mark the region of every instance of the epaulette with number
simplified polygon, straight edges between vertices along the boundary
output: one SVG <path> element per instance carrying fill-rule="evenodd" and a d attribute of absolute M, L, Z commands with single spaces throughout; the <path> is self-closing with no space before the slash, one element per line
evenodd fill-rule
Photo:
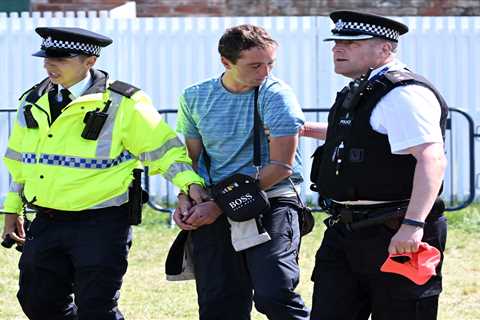
<path fill-rule="evenodd" d="M 407 69 L 399 70 L 385 73 L 385 76 L 389 81 L 397 86 L 413 84 L 421 85 L 425 86 L 427 83 L 427 88 L 434 87 L 427 79 L 422 76 L 413 73 Z"/>
<path fill-rule="evenodd" d="M 413 76 L 412 75 L 409 71 L 403 70 L 395 70 L 397 71 L 387 72 L 385 75 L 386 78 L 393 83 L 396 83 L 405 81 L 414 80 Z"/>
<path fill-rule="evenodd" d="M 107 88 L 110 90 L 129 98 L 133 96 L 136 92 L 142 90 L 130 84 L 120 81 L 117 80 L 110 84 L 111 85 Z"/>

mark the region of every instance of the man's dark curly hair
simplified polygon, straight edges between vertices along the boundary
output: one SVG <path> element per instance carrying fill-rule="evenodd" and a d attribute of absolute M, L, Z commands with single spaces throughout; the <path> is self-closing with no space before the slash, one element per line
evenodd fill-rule
<path fill-rule="evenodd" d="M 231 62 L 235 64 L 240 57 L 241 51 L 256 47 L 265 48 L 278 46 L 278 42 L 274 41 L 264 28 L 248 24 L 244 24 L 227 29 L 220 39 L 219 41 L 218 50 L 221 56 L 226 58 Z"/>

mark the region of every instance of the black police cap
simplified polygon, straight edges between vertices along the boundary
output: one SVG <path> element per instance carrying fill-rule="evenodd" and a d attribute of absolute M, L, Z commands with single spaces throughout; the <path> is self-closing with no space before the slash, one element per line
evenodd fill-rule
<path fill-rule="evenodd" d="M 382 16 L 366 13 L 342 10 L 340 11 L 335 11 L 330 14 L 330 17 L 335 24 L 335 28 L 330 31 L 332 31 L 332 35 L 323 41 L 342 40 L 362 40 L 369 39 L 374 37 L 381 38 L 392 41 L 398 42 L 399 36 L 408 32 L 408 27 L 404 24 L 399 22 Z"/>
<path fill-rule="evenodd" d="M 113 41 L 108 37 L 84 29 L 73 27 L 39 27 L 34 30 L 44 39 L 41 45 L 41 50 L 33 54 L 33 56 L 40 57 L 72 57 L 80 54 L 90 56 L 99 56 L 101 48 L 110 45 Z"/>

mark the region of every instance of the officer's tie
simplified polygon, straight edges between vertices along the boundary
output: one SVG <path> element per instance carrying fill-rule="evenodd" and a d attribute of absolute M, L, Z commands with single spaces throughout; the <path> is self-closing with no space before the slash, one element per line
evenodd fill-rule
<path fill-rule="evenodd" d="M 50 106 L 51 120 L 52 124 L 61 113 L 61 110 L 71 102 L 70 93 L 67 89 L 64 88 L 60 90 L 60 95 L 58 96 L 57 97 L 56 90 L 52 90 L 49 99 Z"/>

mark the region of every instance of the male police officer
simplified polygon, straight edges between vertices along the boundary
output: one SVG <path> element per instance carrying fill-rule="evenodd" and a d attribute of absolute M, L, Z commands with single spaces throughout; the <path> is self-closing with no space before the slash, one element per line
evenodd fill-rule
<path fill-rule="evenodd" d="M 198 202 L 203 200 L 203 180 L 193 171 L 184 146 L 173 131 L 159 116 L 145 93 L 131 85 L 118 81 L 110 83 L 107 72 L 92 69 L 102 48 L 113 42 L 107 37 L 80 28 L 36 28 L 37 33 L 43 38 L 42 49 L 33 56 L 43 57 L 48 77 L 23 94 L 4 160 L 12 176 L 13 182 L 4 204 L 6 215 L 3 237 L 7 235 L 25 246 L 19 263 L 20 275 L 18 298 L 25 313 L 30 319 L 93 319 L 124 319 L 117 307 L 122 278 L 127 268 L 127 256 L 131 243 L 131 229 L 128 213 L 140 205 L 131 200 L 139 196 L 128 192 L 133 179 L 132 170 L 141 167 L 141 163 L 149 166 L 151 174 L 161 174 Z M 21 217 L 22 201 L 27 203 L 37 211 L 36 217 L 28 230 L 24 230 Z"/>
<path fill-rule="evenodd" d="M 309 313 L 300 296 L 294 291 L 299 281 L 299 270 L 297 258 L 300 237 L 299 222 L 299 206 L 293 185 L 302 182 L 298 142 L 298 132 L 303 122 L 303 115 L 293 92 L 286 84 L 270 75 L 276 56 L 277 44 L 263 28 L 251 25 L 240 25 L 226 30 L 219 42 L 218 48 L 225 71 L 221 76 L 207 80 L 186 89 L 181 97 L 177 125 L 177 130 L 185 135 L 189 153 L 203 175 L 214 184 L 236 173 L 255 176 L 256 170 L 253 164 L 253 138 L 255 94 L 258 87 L 258 109 L 261 120 L 270 132 L 270 140 L 261 132 L 261 157 L 262 167 L 259 173 L 259 186 L 266 191 L 272 208 L 262 216 L 263 225 L 272 240 L 236 252 L 232 246 L 235 241 L 233 223 L 230 229 L 225 215 L 213 201 L 203 202 L 188 210 L 191 205 L 184 196 L 180 196 L 180 209 L 175 212 L 174 219 L 182 229 L 192 230 L 193 258 L 201 320 L 223 319 L 236 320 L 250 319 L 253 298 L 256 308 L 270 319 L 307 319 Z M 211 158 L 209 171 L 206 165 L 206 153 Z"/>
<path fill-rule="evenodd" d="M 336 42 L 332 49 L 336 73 L 356 80 L 340 92 L 329 114 L 328 125 L 307 123 L 300 134 L 325 139 L 322 153 L 316 184 L 320 195 L 333 200 L 324 238 L 316 256 L 316 263 L 312 278 L 315 283 L 311 319 L 326 320 L 346 320 L 362 318 L 362 312 L 370 309 L 374 319 L 386 320 L 405 319 L 435 319 L 441 284 L 441 275 L 434 276 L 425 285 L 418 285 L 400 275 L 380 272 L 380 267 L 389 253 L 417 252 L 421 241 L 425 241 L 443 251 L 446 238 L 446 224 L 441 201 L 435 201 L 441 188 L 446 162 L 443 149 L 443 140 L 447 111 L 447 105 L 435 88 L 423 78 L 413 73 L 394 58 L 399 36 L 409 30 L 404 24 L 380 16 L 348 11 L 337 11 L 329 15 L 335 23 L 332 36 L 325 40 Z M 405 212 L 404 217 L 383 220 L 393 212 Z"/>

